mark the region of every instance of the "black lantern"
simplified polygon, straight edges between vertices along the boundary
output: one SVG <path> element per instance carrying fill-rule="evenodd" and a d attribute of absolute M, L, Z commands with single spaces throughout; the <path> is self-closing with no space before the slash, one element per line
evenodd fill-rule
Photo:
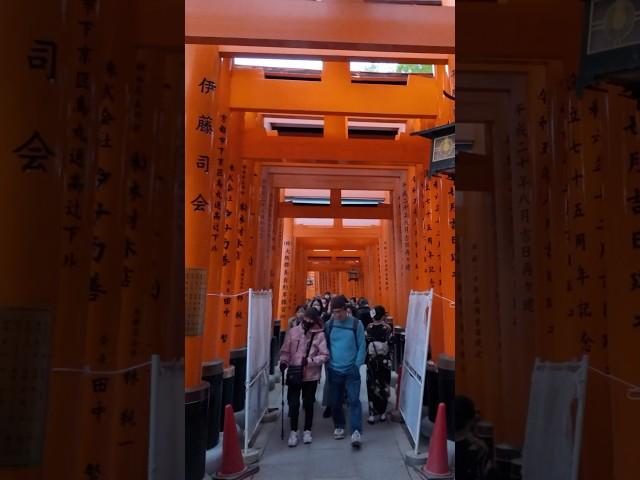
<path fill-rule="evenodd" d="M 358 271 L 356 270 L 351 270 L 349 271 L 348 272 L 348 281 L 358 281 L 359 277 Z"/>
<path fill-rule="evenodd" d="M 414 132 L 410 135 L 418 135 L 432 140 L 432 145 L 429 158 L 428 173 L 429 178 L 435 174 L 443 174 L 453 179 L 455 171 L 455 158 L 456 154 L 455 133 L 455 123 L 452 123 L 425 130 Z"/>
<path fill-rule="evenodd" d="M 586 87 L 594 85 L 597 81 L 603 81 L 622 86 L 633 94 L 636 98 L 640 98 L 640 6 L 636 0 L 588 0 L 585 5 L 585 16 L 582 55 L 580 70 L 576 80 L 576 85 L 579 95 Z"/>

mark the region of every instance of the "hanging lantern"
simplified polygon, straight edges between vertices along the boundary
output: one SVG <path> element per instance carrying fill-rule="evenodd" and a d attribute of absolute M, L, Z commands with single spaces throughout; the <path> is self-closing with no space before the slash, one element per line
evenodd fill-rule
<path fill-rule="evenodd" d="M 599 81 L 603 81 L 622 86 L 637 98 L 640 98 L 640 24 L 637 20 L 640 15 L 640 8 L 637 3 L 629 0 L 587 0 L 585 7 L 585 21 L 581 63 L 579 72 L 576 79 L 576 86 L 578 93 Z"/>
<path fill-rule="evenodd" d="M 358 281 L 359 277 L 358 271 L 356 270 L 352 270 L 348 271 L 348 280 L 351 281 Z"/>
<path fill-rule="evenodd" d="M 429 178 L 435 174 L 443 174 L 451 178 L 454 178 L 455 168 L 456 145 L 455 142 L 455 123 L 452 123 L 425 130 L 414 132 L 410 135 L 418 135 L 432 140 L 431 151 L 429 157 L 428 174 Z"/>

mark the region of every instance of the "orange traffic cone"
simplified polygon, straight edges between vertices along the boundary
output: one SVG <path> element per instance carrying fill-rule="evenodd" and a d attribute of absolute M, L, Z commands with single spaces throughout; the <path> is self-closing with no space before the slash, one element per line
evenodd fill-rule
<path fill-rule="evenodd" d="M 259 466 L 246 467 L 244 463 L 238 438 L 236 426 L 232 407 L 229 403 L 225 408 L 224 431 L 223 435 L 222 456 L 222 468 L 212 477 L 215 479 L 236 480 L 245 478 L 259 471 Z"/>
<path fill-rule="evenodd" d="M 423 469 L 423 473 L 427 479 L 452 479 L 453 475 L 449 468 L 448 460 L 447 443 L 446 412 L 446 407 L 444 403 L 439 403 L 434 429 L 430 441 L 427 461 Z"/>

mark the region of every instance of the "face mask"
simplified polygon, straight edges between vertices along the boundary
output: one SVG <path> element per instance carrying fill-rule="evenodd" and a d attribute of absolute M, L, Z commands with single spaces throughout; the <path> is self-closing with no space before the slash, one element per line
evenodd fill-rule
<path fill-rule="evenodd" d="M 370 312 L 371 319 L 372 318 L 374 318 L 376 313 L 375 309 L 371 309 Z"/>
<path fill-rule="evenodd" d="M 321 306 L 317 305 L 314 306 L 314 307 L 317 311 L 321 311 Z"/>

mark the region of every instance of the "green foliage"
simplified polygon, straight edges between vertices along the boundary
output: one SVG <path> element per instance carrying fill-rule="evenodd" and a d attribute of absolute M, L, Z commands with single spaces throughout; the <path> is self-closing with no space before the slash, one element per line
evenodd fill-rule
<path fill-rule="evenodd" d="M 413 64 L 398 64 L 396 71 L 400 73 L 418 73 L 429 74 L 433 73 L 433 65 Z"/>

